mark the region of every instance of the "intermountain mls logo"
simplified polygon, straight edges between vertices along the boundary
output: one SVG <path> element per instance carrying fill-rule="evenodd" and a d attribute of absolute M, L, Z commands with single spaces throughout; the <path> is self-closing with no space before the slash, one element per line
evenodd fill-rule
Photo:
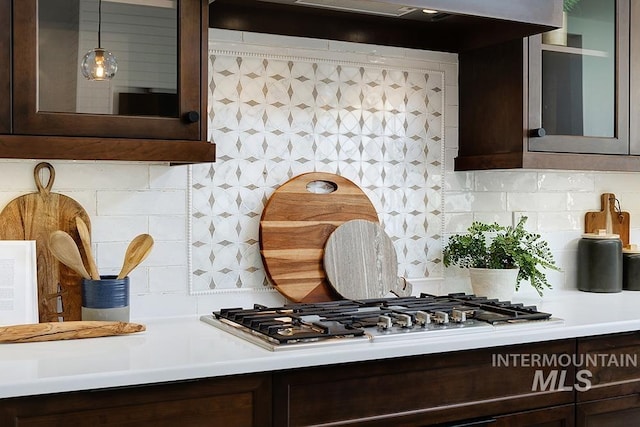
<path fill-rule="evenodd" d="M 626 368 L 638 366 L 637 354 L 611 354 L 603 353 L 574 355 L 566 354 L 531 354 L 518 353 L 514 354 L 492 354 L 492 367 L 509 368 L 535 368 L 531 391 L 588 391 L 591 387 L 591 380 L 593 376 L 592 369 L 597 368 Z M 568 378 L 571 367 L 575 368 L 575 379 Z"/>

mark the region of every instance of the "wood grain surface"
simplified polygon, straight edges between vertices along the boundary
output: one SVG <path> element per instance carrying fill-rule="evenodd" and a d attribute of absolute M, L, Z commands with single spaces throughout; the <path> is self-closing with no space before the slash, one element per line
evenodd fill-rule
<path fill-rule="evenodd" d="M 342 224 L 330 235 L 325 246 L 324 261 L 324 267 L 329 282 L 333 287 L 343 298 L 352 299 L 382 298 L 388 296 L 391 291 L 400 296 L 405 296 L 411 293 L 409 287 L 399 288 L 400 283 L 405 284 L 404 280 L 398 277 L 398 269 L 397 256 L 392 240 L 378 223 L 364 220 L 352 220 Z"/>
<path fill-rule="evenodd" d="M 0 327 L 0 343 L 21 343 L 76 339 L 102 337 L 126 334 L 144 331 L 146 327 L 140 324 L 121 322 L 91 321 L 70 321 L 68 322 L 49 322 L 34 324 L 29 324 Z"/>
<path fill-rule="evenodd" d="M 38 302 L 39 322 L 76 321 L 81 319 L 80 276 L 68 267 L 62 264 L 53 256 L 48 247 L 49 235 L 56 230 L 67 231 L 81 248 L 81 240 L 77 231 L 75 218 L 80 216 L 90 231 L 90 220 L 84 208 L 70 197 L 51 192 L 55 177 L 55 170 L 51 164 L 43 162 L 36 165 L 34 169 L 34 176 L 37 192 L 21 196 L 9 202 L 0 213 L 0 240 L 36 240 L 37 270 Z M 49 179 L 45 187 L 42 183 L 39 173 L 44 170 L 49 170 Z"/>
<path fill-rule="evenodd" d="M 327 281 L 323 265 L 324 248 L 329 235 L 339 226 L 345 222 L 354 219 L 365 219 L 374 222 L 378 221 L 377 213 L 367 196 L 358 186 L 351 181 L 338 175 L 320 172 L 312 172 L 297 176 L 286 182 L 275 191 L 268 200 L 262 215 L 259 228 L 259 242 L 263 261 L 268 279 L 280 293 L 293 302 L 315 302 L 335 300 L 341 298 Z M 334 192 L 322 193 L 322 188 L 335 188 Z"/>
<path fill-rule="evenodd" d="M 629 242 L 630 216 L 629 212 L 618 211 L 619 207 L 616 203 L 616 197 L 614 193 L 603 193 L 601 196 L 601 211 L 587 212 L 585 215 L 585 233 L 597 233 L 601 229 L 606 229 L 607 223 L 607 214 L 609 214 L 612 228 L 611 233 L 619 235 L 622 242 L 622 247 L 629 247 Z"/>

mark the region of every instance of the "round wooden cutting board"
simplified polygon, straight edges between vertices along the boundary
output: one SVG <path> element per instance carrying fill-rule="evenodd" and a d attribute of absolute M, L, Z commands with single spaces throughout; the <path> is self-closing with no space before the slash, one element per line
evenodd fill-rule
<path fill-rule="evenodd" d="M 21 196 L 10 201 L 0 213 L 0 240 L 36 240 L 37 270 L 38 302 L 39 322 L 76 321 L 81 319 L 81 311 L 80 276 L 68 267 L 60 263 L 49 250 L 48 243 L 50 234 L 56 230 L 67 231 L 80 246 L 81 242 L 76 226 L 75 217 L 81 217 L 90 229 L 90 220 L 88 214 L 80 204 L 68 196 L 51 192 L 55 176 L 55 170 L 51 164 L 43 162 L 36 165 L 34 172 L 35 181 L 38 192 Z M 49 179 L 46 186 L 42 184 L 39 173 L 45 169 L 49 170 Z"/>
<path fill-rule="evenodd" d="M 336 300 L 341 298 L 328 282 L 323 265 L 324 248 L 328 238 L 335 229 L 345 222 L 355 219 L 363 219 L 377 223 L 378 219 L 375 209 L 366 195 L 358 186 L 351 181 L 338 175 L 320 172 L 312 172 L 297 176 L 286 182 L 275 191 L 269 199 L 262 214 L 259 230 L 259 243 L 267 277 L 280 293 L 293 302 L 316 302 Z"/>
<path fill-rule="evenodd" d="M 324 261 L 324 267 L 329 282 L 342 297 L 348 299 L 366 299 L 387 297 L 391 291 L 398 296 L 407 296 L 411 294 L 411 286 L 398 276 L 398 268 L 397 255 L 392 241 L 380 224 L 364 220 L 352 220 L 342 224 L 330 235 L 325 246 Z"/>

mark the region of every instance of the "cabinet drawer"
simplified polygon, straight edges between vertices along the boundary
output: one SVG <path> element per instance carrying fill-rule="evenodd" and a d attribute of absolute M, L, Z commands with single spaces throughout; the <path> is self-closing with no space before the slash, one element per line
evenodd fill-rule
<path fill-rule="evenodd" d="M 532 391 L 537 370 L 548 379 L 555 368 L 530 366 L 530 359 L 518 359 L 519 355 L 571 355 L 575 349 L 575 340 L 568 340 L 443 354 L 436 354 L 400 359 L 347 364 L 333 367 L 314 368 L 274 374 L 274 425 L 283 426 L 316 425 L 326 423 L 337 425 L 388 426 L 398 422 L 404 425 L 427 425 L 458 420 L 463 413 L 466 418 L 476 418 L 557 405 L 573 403 L 574 391 L 562 391 L 556 382 L 545 390 Z M 509 366 L 497 365 L 496 358 L 499 354 L 512 362 Z M 573 368 L 567 367 L 566 380 L 574 378 Z"/>
<path fill-rule="evenodd" d="M 583 401 L 599 399 L 631 394 L 640 393 L 640 371 L 638 367 L 640 356 L 640 332 L 625 333 L 603 336 L 598 336 L 578 339 L 577 350 L 578 350 L 577 369 L 587 371 L 591 374 L 590 385 L 587 390 L 578 392 L 577 401 Z"/>

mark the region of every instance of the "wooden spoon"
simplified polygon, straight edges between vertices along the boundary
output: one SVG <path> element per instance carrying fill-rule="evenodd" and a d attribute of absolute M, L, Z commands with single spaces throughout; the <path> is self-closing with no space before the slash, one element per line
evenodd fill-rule
<path fill-rule="evenodd" d="M 123 279 L 135 268 L 146 259 L 149 254 L 150 253 L 154 243 L 153 238 L 147 234 L 140 234 L 133 239 L 129 245 L 126 251 L 122 269 L 116 279 Z"/>
<path fill-rule="evenodd" d="M 94 280 L 100 280 L 100 277 L 92 250 L 90 233 L 86 224 L 82 218 L 77 217 L 75 218 L 78 232 L 81 240 L 86 257 L 89 268 L 90 277 Z"/>
<path fill-rule="evenodd" d="M 68 233 L 60 230 L 56 230 L 50 234 L 49 241 L 49 248 L 52 253 L 59 261 L 72 269 L 84 278 L 89 280 L 91 277 L 85 268 L 79 251 L 75 241 L 73 239 Z"/>

